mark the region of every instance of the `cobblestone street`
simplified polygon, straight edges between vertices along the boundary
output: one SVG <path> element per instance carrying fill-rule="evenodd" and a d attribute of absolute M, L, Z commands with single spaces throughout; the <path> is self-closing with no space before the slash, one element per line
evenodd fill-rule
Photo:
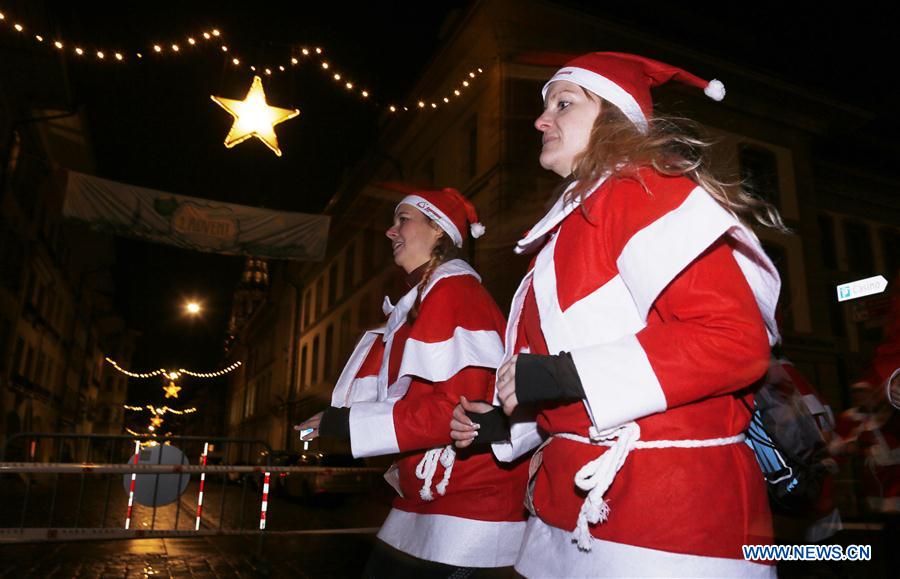
<path fill-rule="evenodd" d="M 335 536 L 265 537 L 263 558 L 257 558 L 257 537 L 225 537 L 186 539 L 151 539 L 28 544 L 0 546 L 0 576 L 12 578 L 27 577 L 42 578 L 61 577 L 98 578 L 167 577 L 216 578 L 251 577 L 356 577 L 361 573 L 373 541 L 373 535 L 341 535 Z"/>

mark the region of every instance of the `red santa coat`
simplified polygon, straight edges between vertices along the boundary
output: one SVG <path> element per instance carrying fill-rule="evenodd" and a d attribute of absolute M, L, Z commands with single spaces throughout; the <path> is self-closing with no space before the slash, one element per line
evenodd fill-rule
<path fill-rule="evenodd" d="M 465 567 L 505 567 L 514 564 L 526 523 L 523 502 L 528 464 L 506 465 L 497 462 L 489 451 L 456 456 L 449 435 L 450 416 L 461 395 L 474 400 L 491 400 L 494 395 L 494 372 L 503 354 L 501 335 L 506 321 L 474 271 L 463 260 L 453 260 L 438 267 L 424 291 L 419 314 L 412 327 L 406 323 L 407 312 L 417 296 L 415 287 L 394 306 L 385 303 L 390 314 L 386 327 L 365 335 L 335 386 L 332 405 L 350 407 L 351 448 L 355 457 L 402 453 L 386 476 L 400 494 L 378 537 L 399 550 L 420 558 Z"/>
<path fill-rule="evenodd" d="M 506 358 L 523 349 L 519 324 L 531 290 L 548 354 L 570 351 L 585 392 L 586 400 L 572 404 L 552 404 L 543 406 L 536 421 L 518 420 L 513 424 L 511 442 L 493 445 L 498 458 L 513 459 L 542 441 L 541 430 L 554 435 L 540 455 L 532 499 L 537 516 L 531 519 L 516 569 L 527 576 L 774 576 L 774 566 L 743 561 L 741 545 L 771 543 L 771 520 L 762 476 L 752 452 L 740 439 L 750 415 L 734 394 L 766 373 L 770 344 L 778 339 L 774 314 L 780 282 L 776 270 L 752 233 L 688 178 L 669 178 L 645 169 L 640 175 L 648 190 L 635 180 L 615 179 L 600 184 L 586 202 L 587 218 L 577 204 L 563 204 L 562 198 L 518 246 L 527 250 L 544 244 L 514 298 L 506 333 Z M 600 445 L 563 438 L 564 433 L 607 439 Z M 583 489 L 610 484 L 602 498 L 589 492 L 587 501 Z M 584 526 L 581 536 L 578 524 L 582 516 L 607 521 Z M 667 441 L 663 448 L 644 448 L 648 443 Z M 701 448 L 676 448 L 680 444 Z"/>

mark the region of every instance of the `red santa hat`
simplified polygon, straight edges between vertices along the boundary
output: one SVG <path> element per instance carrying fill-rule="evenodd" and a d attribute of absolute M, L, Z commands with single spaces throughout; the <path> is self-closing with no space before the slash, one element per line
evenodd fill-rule
<path fill-rule="evenodd" d="M 478 220 L 476 210 L 472 203 L 455 189 L 451 188 L 435 191 L 415 191 L 409 194 L 401 200 L 400 204 L 408 204 L 414 206 L 429 218 L 436 222 L 450 237 L 457 247 L 462 247 L 467 221 L 470 225 L 470 230 L 472 238 L 477 238 L 484 234 L 485 228 Z"/>
<path fill-rule="evenodd" d="M 568 62 L 543 86 L 542 94 L 545 99 L 551 82 L 565 80 L 587 89 L 618 107 L 637 127 L 644 134 L 648 129 L 648 119 L 652 117 L 653 106 L 650 89 L 672 80 L 702 89 L 707 96 L 719 102 L 725 97 L 725 86 L 718 80 L 706 81 L 677 67 L 651 59 L 631 54 L 608 52 L 595 52 L 579 56 Z"/>

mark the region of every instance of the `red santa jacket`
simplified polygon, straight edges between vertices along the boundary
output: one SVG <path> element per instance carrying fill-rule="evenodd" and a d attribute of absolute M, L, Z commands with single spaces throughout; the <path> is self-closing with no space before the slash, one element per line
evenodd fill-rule
<path fill-rule="evenodd" d="M 741 545 L 771 542 L 771 519 L 761 473 L 750 449 L 739 441 L 750 416 L 736 395 L 767 371 L 770 345 L 778 336 L 774 313 L 780 283 L 777 273 L 753 234 L 692 181 L 642 170 L 640 180 L 616 179 L 602 183 L 585 202 L 586 215 L 576 205 L 559 202 L 519 245 L 524 249 L 544 244 L 515 297 L 506 335 L 508 357 L 521 349 L 519 326 L 531 290 L 548 354 L 570 351 L 587 398 L 579 403 L 544 405 L 535 422 L 525 419 L 515 422 L 510 443 L 493 445 L 499 458 L 513 458 L 542 440 L 541 431 L 555 435 L 543 449 L 534 485 L 533 503 L 538 519 L 531 521 L 517 570 L 526 575 L 571 574 L 771 575 L 774 567 L 743 561 Z M 597 445 L 564 437 L 568 434 L 594 438 Z M 601 496 L 587 490 L 608 487 Z"/>
<path fill-rule="evenodd" d="M 400 494 L 378 537 L 394 547 L 419 558 L 467 567 L 492 567 L 513 565 L 525 529 L 523 501 L 528 464 L 506 465 L 497 462 L 489 450 L 455 454 L 449 435 L 450 416 L 461 395 L 474 400 L 491 400 L 494 395 L 494 371 L 503 353 L 501 333 L 506 321 L 470 266 L 459 259 L 438 266 L 425 289 L 418 317 L 411 327 L 405 320 L 417 294 L 415 287 L 394 306 L 386 305 L 390 315 L 385 328 L 365 335 L 336 384 L 332 404 L 350 407 L 351 448 L 356 457 L 401 453 L 400 457 L 386 476 Z"/>

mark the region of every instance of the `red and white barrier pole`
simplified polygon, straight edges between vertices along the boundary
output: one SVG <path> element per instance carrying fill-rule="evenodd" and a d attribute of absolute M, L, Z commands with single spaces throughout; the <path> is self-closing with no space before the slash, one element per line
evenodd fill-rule
<path fill-rule="evenodd" d="M 204 491 L 205 481 L 205 472 L 203 472 L 200 477 L 198 503 L 195 526 L 195 531 L 199 530 L 200 526 Z M 208 446 L 208 442 L 204 444 L 203 452 L 201 458 L 201 465 L 206 466 L 207 462 Z"/>
<path fill-rule="evenodd" d="M 127 510 L 127 514 L 125 524 L 125 530 L 129 529 L 131 520 L 136 479 L 136 473 L 132 472 L 131 476 L 129 496 Z M 140 447 L 140 441 L 135 441 L 135 452 L 133 461 L 136 466 L 139 463 Z"/>
<path fill-rule="evenodd" d="M 260 521 L 260 530 L 264 530 L 266 523 L 266 516 L 268 501 L 270 478 L 270 472 L 264 472 L 264 479 L 262 499 Z"/>

